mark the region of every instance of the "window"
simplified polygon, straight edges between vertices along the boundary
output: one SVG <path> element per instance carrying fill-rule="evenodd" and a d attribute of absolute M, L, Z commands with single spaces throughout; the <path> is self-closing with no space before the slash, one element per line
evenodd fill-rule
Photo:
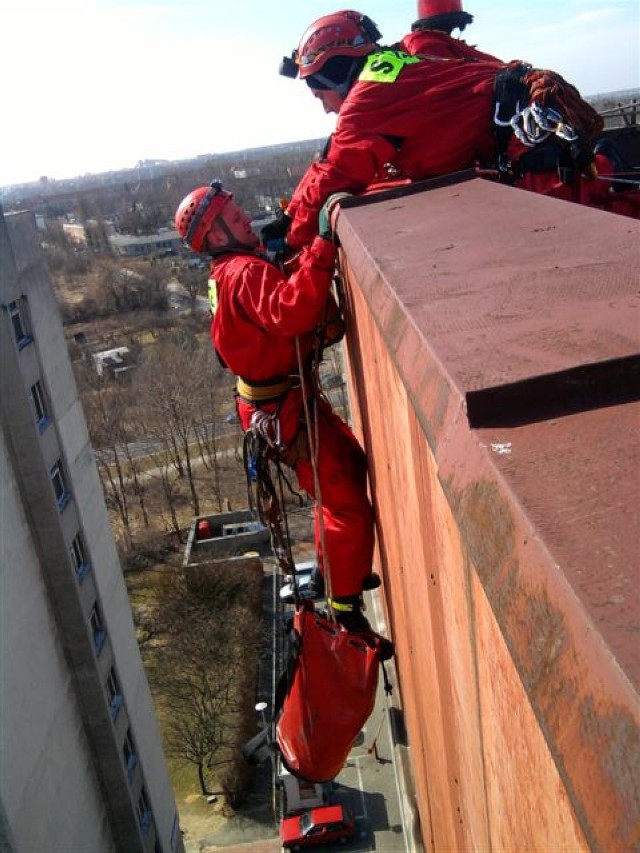
<path fill-rule="evenodd" d="M 179 818 L 177 812 L 174 815 L 171 837 L 171 850 L 175 852 L 178 847 L 178 841 L 180 837 L 180 833 Z"/>
<path fill-rule="evenodd" d="M 144 787 L 143 787 L 140 792 L 139 798 L 136 804 L 136 810 L 139 822 L 143 835 L 146 835 L 151 825 L 151 812 L 149 806 L 148 801 Z"/>
<path fill-rule="evenodd" d="M 48 413 L 48 408 L 45 401 L 45 396 L 42 388 L 40 382 L 36 382 L 30 389 L 30 399 L 35 419 L 36 424 L 40 433 L 42 433 L 46 427 L 51 422 L 51 418 Z"/>
<path fill-rule="evenodd" d="M 15 339 L 19 350 L 33 341 L 27 321 L 26 304 L 25 297 L 19 298 L 21 299 L 10 302 L 7 307 L 13 329 Z"/>
<path fill-rule="evenodd" d="M 82 581 L 90 569 L 90 565 L 86 555 L 85 545 L 81 533 L 78 533 L 74 538 L 70 547 L 70 553 L 78 581 Z"/>
<path fill-rule="evenodd" d="M 67 489 L 65 478 L 60 460 L 51 469 L 50 475 L 54 490 L 55 495 L 59 510 L 62 512 L 70 500 L 71 496 Z"/>
<path fill-rule="evenodd" d="M 135 748 L 132 737 L 131 730 L 127 729 L 125 738 L 122 749 L 129 783 L 132 782 L 137 762 L 137 757 Z"/>
<path fill-rule="evenodd" d="M 123 703 L 123 698 L 118 680 L 114 669 L 112 666 L 107 677 L 106 688 L 110 706 L 111 717 L 114 723 L 118 715 L 119 710 Z"/>
<path fill-rule="evenodd" d="M 106 632 L 103 626 L 101 614 L 97 603 L 95 603 L 91 611 L 89 619 L 92 631 L 94 646 L 98 655 L 103 647 L 106 636 Z"/>

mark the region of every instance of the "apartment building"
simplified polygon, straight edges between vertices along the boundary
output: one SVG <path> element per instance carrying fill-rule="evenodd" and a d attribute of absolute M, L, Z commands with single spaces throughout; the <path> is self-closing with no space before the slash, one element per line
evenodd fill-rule
<path fill-rule="evenodd" d="M 103 853 L 172 853 L 183 849 L 177 813 L 149 688 L 135 637 L 129 603 L 65 343 L 60 317 L 32 214 L 0 215 L 0 584 L 0 849 L 20 853 Z"/>

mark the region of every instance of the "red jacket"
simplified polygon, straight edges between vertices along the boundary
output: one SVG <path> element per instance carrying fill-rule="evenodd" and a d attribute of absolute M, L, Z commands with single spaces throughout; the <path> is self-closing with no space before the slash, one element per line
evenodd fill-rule
<path fill-rule="evenodd" d="M 359 78 L 349 92 L 339 112 L 335 131 L 324 159 L 311 165 L 297 187 L 287 211 L 293 220 L 286 240 L 293 249 L 308 244 L 317 232 L 319 210 L 326 199 L 336 191 L 362 192 L 370 183 L 385 178 L 385 164 L 391 164 L 406 178 L 419 179 L 446 174 L 472 166 L 476 160 L 487 161 L 493 159 L 496 149 L 492 120 L 493 86 L 498 65 L 493 62 L 438 59 L 423 59 L 403 67 L 394 82 L 365 82 Z"/>
<path fill-rule="evenodd" d="M 236 375 L 251 383 L 258 383 L 299 372 L 295 338 L 299 335 L 302 358 L 310 353 L 315 343 L 313 331 L 322 318 L 333 276 L 336 248 L 330 241 L 318 237 L 302 252 L 297 270 L 287 277 L 263 256 L 241 253 L 221 256 L 212 262 L 211 275 L 216 281 L 217 305 L 211 325 L 211 334 L 214 346 L 227 367 Z M 289 446 L 298 431 L 302 406 L 301 389 L 297 387 L 291 389 L 279 403 L 265 403 L 259 407 L 270 412 L 278 410 L 282 443 Z M 244 430 L 249 429 L 252 415 L 257 407 L 239 398 L 237 402 L 240 421 Z"/>
<path fill-rule="evenodd" d="M 304 355 L 310 351 L 313 338 L 312 331 L 320 321 L 332 280 L 336 248 L 328 241 L 318 237 L 302 254 L 298 270 L 288 278 L 272 263 L 262 256 L 246 253 L 222 255 L 211 263 L 211 275 L 217 283 L 217 305 L 211 327 L 213 344 L 225 363 L 234 374 L 248 381 L 258 382 L 297 371 L 295 336 L 303 336 Z"/>

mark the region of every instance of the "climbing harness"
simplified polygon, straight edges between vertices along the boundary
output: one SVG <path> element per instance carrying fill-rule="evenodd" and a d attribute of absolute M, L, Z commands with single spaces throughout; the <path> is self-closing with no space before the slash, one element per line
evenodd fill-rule
<path fill-rule="evenodd" d="M 290 388 L 295 387 L 296 377 L 291 376 L 289 377 L 273 377 L 259 382 L 247 380 L 241 377 L 237 377 L 236 384 L 236 389 L 239 397 L 248 403 L 263 404 L 274 402 L 282 399 Z"/>
<path fill-rule="evenodd" d="M 578 141 L 578 133 L 564 121 L 563 117 L 557 111 L 550 107 L 543 107 L 535 102 L 530 105 L 520 109 L 507 120 L 500 118 L 500 110 L 501 104 L 495 104 L 494 123 L 499 127 L 510 127 L 513 132 L 520 142 L 527 147 L 534 147 L 545 141 L 553 134 L 563 141 L 571 143 Z"/>

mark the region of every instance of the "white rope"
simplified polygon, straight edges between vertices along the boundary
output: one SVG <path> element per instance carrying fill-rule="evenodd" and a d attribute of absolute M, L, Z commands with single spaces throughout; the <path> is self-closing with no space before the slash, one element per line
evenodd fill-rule
<path fill-rule="evenodd" d="M 331 570 L 330 561 L 326 546 L 326 540 L 321 489 L 318 474 L 318 456 L 319 452 L 318 429 L 318 406 L 315 392 L 313 398 L 314 415 L 313 430 L 311 428 L 311 424 L 305 375 L 298 336 L 295 337 L 296 350 L 305 418 L 313 476 L 316 506 L 316 512 L 323 563 L 326 594 L 328 598 L 332 598 Z M 330 618 L 336 621 L 332 608 L 328 608 Z"/>

